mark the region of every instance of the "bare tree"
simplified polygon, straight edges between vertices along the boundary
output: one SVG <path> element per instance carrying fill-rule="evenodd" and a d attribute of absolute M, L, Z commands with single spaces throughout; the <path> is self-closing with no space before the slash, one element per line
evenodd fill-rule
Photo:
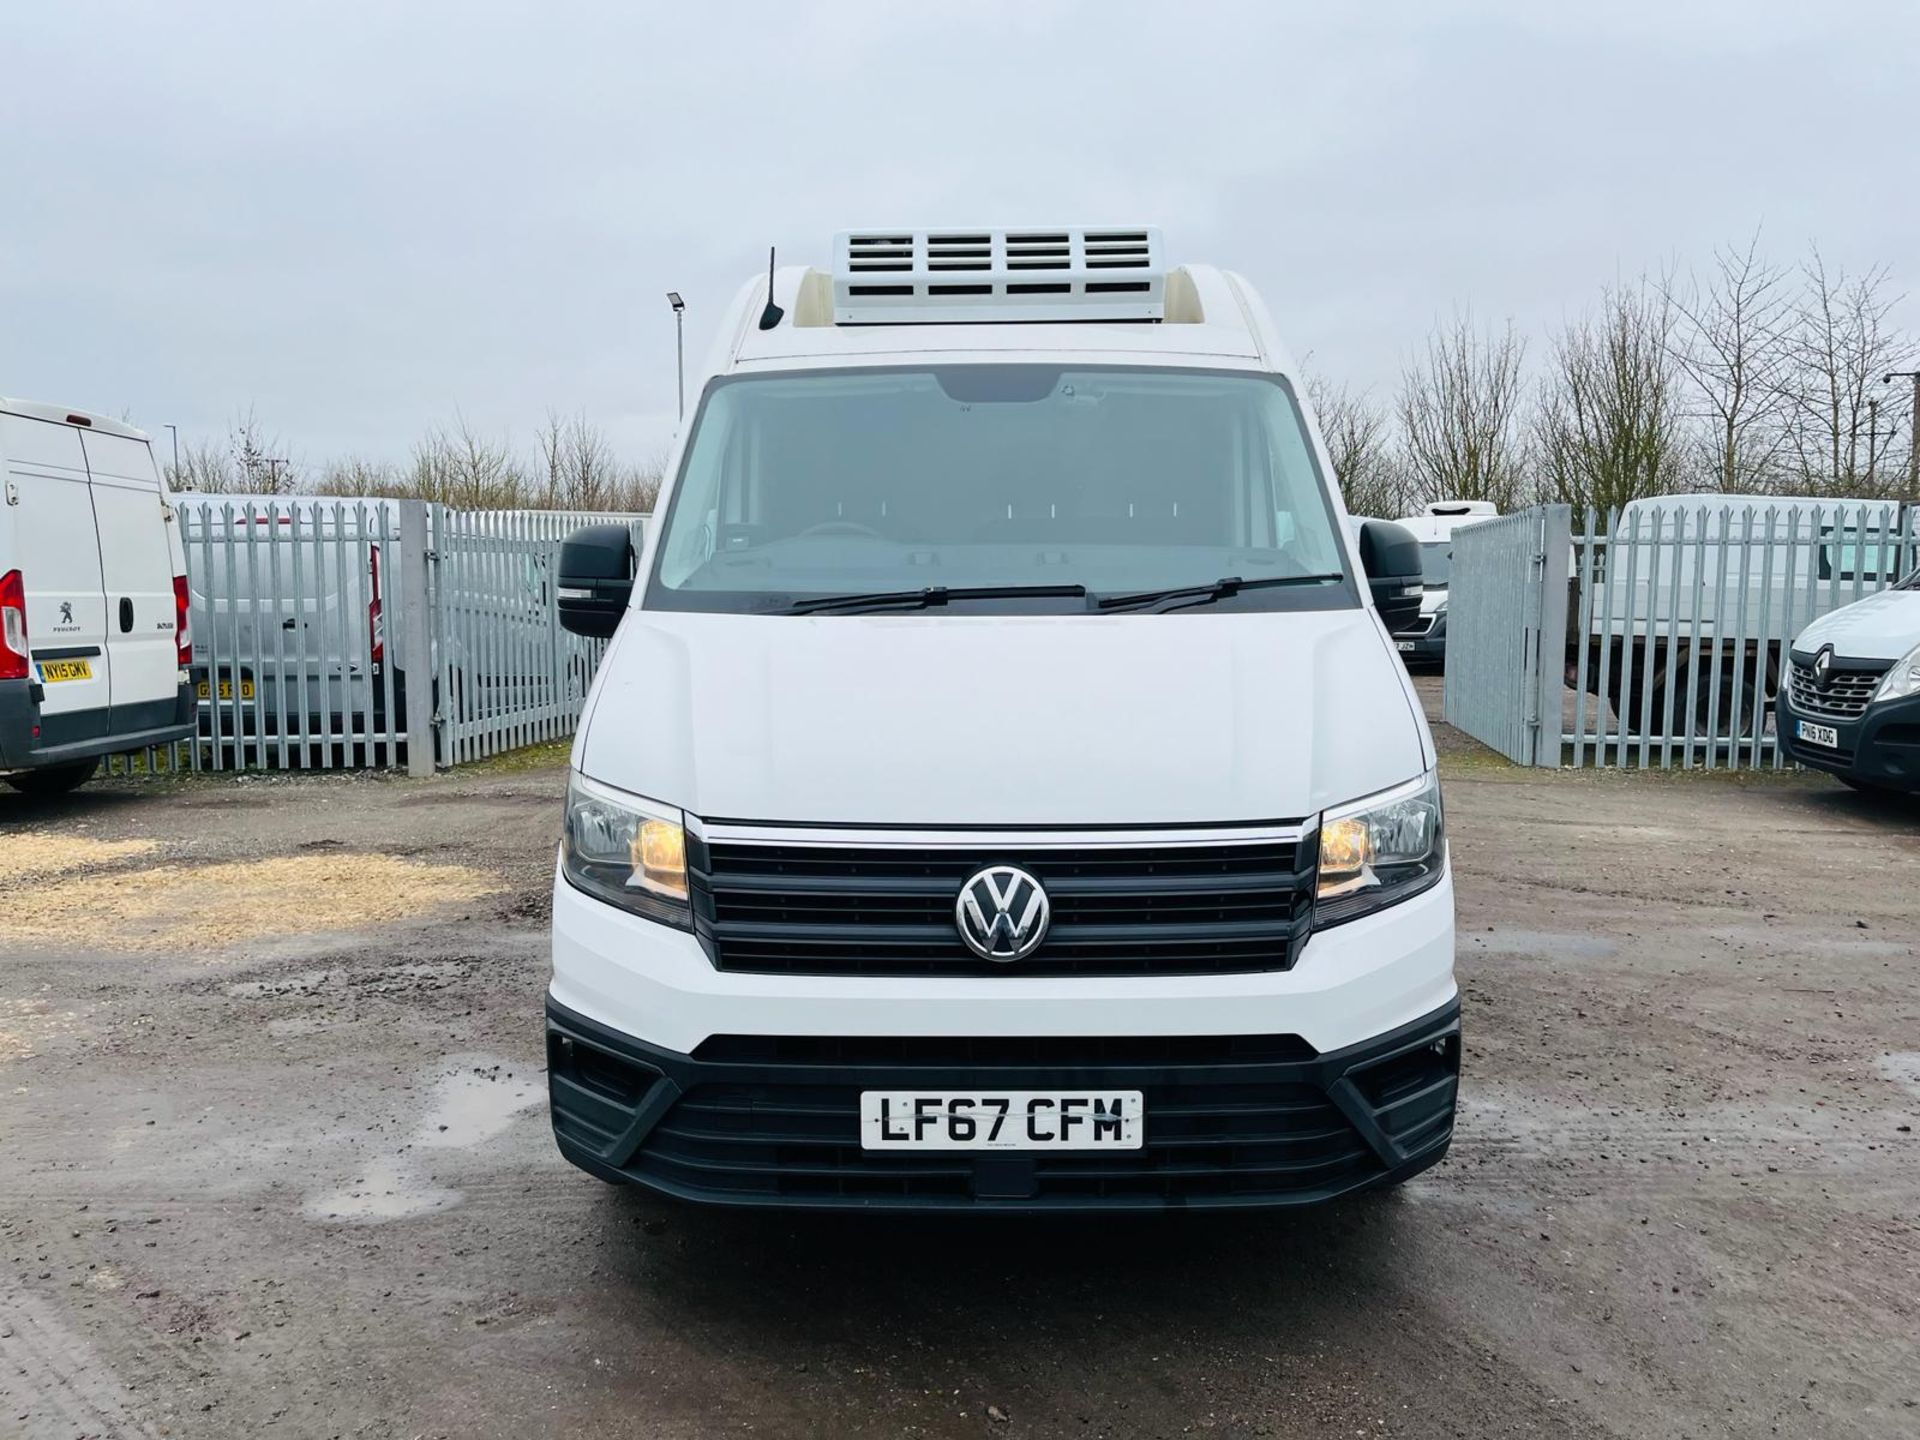
<path fill-rule="evenodd" d="M 525 473 L 508 444 L 483 436 L 458 414 L 452 428 L 436 427 L 415 445 L 412 464 L 403 487 L 409 497 L 471 509 L 511 508 L 524 504 L 529 497 Z"/>
<path fill-rule="evenodd" d="M 1888 269 L 1880 265 L 1856 276 L 1828 265 L 1816 246 L 1801 269 L 1801 294 L 1795 310 L 1782 389 L 1793 484 L 1809 493 L 1877 498 L 1899 494 L 1906 486 L 1904 453 L 1892 414 L 1883 420 L 1877 413 L 1883 375 L 1905 367 L 1915 348 L 1913 339 L 1891 326 L 1891 315 L 1904 297 L 1890 292 Z"/>
<path fill-rule="evenodd" d="M 1490 500 L 1506 511 L 1521 502 L 1527 462 L 1526 429 L 1522 421 L 1525 343 L 1509 323 L 1502 332 L 1477 332 L 1470 314 L 1463 312 L 1429 336 L 1424 360 L 1412 363 L 1404 372 L 1397 405 L 1411 501 L 1447 499 Z"/>
<path fill-rule="evenodd" d="M 1404 476 L 1392 445 L 1392 418 L 1363 395 L 1355 396 L 1344 385 L 1335 386 L 1315 375 L 1307 380 L 1306 391 L 1349 514 L 1393 518 L 1405 510 Z"/>
<path fill-rule="evenodd" d="M 1662 292 L 1675 317 L 1670 349 L 1684 379 L 1697 429 L 1703 471 L 1711 475 L 1713 487 L 1727 493 L 1762 492 L 1776 481 L 1786 436 L 1783 382 L 1788 362 L 1787 341 L 1793 305 L 1785 271 L 1760 257 L 1758 230 L 1741 250 L 1730 246 L 1713 252 L 1711 273 L 1703 281 L 1690 274 L 1685 285 L 1663 280 Z"/>
<path fill-rule="evenodd" d="M 1672 347 L 1673 313 L 1662 289 L 1643 283 L 1604 291 L 1597 314 L 1568 323 L 1553 340 L 1551 369 L 1542 383 L 1535 423 L 1535 447 L 1545 496 L 1558 501 L 1607 513 L 1631 500 L 1681 489 L 1685 473 L 1679 370 Z"/>
<path fill-rule="evenodd" d="M 342 460 L 330 462 L 324 467 L 320 479 L 311 488 L 315 495 L 346 497 L 375 497 L 395 495 L 399 492 L 401 483 L 392 466 L 384 462 L 349 457 Z"/>
<path fill-rule="evenodd" d="M 609 492 L 607 508 L 636 513 L 653 513 L 665 475 L 667 456 L 663 450 L 619 470 L 618 481 Z"/>
<path fill-rule="evenodd" d="M 567 426 L 567 485 L 563 492 L 564 503 L 570 508 L 585 509 L 610 508 L 613 495 L 620 482 L 618 461 L 604 434 L 582 414 L 576 414 Z"/>
<path fill-rule="evenodd" d="M 233 492 L 232 463 L 230 453 L 224 444 L 208 440 L 189 441 L 182 449 L 178 465 L 169 465 L 167 475 L 169 485 L 172 490 L 217 494 Z"/>
<path fill-rule="evenodd" d="M 229 427 L 228 448 L 232 460 L 230 490 L 234 493 L 263 494 L 291 494 L 297 487 L 296 473 L 279 436 L 265 433 L 250 406 L 246 413 L 236 415 Z"/>
<path fill-rule="evenodd" d="M 619 462 L 603 432 L 582 413 L 567 417 L 551 409 L 536 435 L 536 477 L 542 492 L 542 503 L 551 508 L 596 510 L 614 508 L 613 495 L 620 485 Z"/>
<path fill-rule="evenodd" d="M 560 496 L 566 483 L 566 425 L 558 409 L 549 409 L 545 420 L 535 431 L 534 480 L 541 493 L 541 504 L 548 509 L 561 508 Z"/>

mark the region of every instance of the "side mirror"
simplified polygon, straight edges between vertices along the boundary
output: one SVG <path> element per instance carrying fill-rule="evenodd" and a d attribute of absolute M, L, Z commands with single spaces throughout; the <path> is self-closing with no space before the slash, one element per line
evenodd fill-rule
<path fill-rule="evenodd" d="M 612 637 L 628 606 L 634 582 L 634 552 L 630 528 L 620 524 L 598 524 L 578 529 L 563 542 L 560 552 L 557 604 L 560 623 L 568 632 L 592 638 Z"/>
<path fill-rule="evenodd" d="M 1400 630 L 1419 617 L 1423 590 L 1421 546 L 1415 536 L 1405 527 L 1383 520 L 1367 520 L 1361 526 L 1359 540 L 1360 559 L 1375 605 L 1389 633 Z"/>

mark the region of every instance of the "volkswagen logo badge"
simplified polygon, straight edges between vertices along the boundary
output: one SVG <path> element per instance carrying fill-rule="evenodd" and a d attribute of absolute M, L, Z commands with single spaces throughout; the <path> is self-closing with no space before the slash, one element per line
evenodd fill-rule
<path fill-rule="evenodd" d="M 1023 869 L 1009 865 L 995 865 L 976 872 L 962 886 L 955 904 L 956 927 L 964 943 L 979 957 L 1001 963 L 1017 961 L 1032 953 L 1044 939 L 1050 920 L 1050 901 L 1037 879 Z"/>
<path fill-rule="evenodd" d="M 1822 648 L 1814 659 L 1812 670 L 1814 682 L 1819 691 L 1824 692 L 1830 688 L 1832 681 L 1833 646 L 1829 645 Z"/>

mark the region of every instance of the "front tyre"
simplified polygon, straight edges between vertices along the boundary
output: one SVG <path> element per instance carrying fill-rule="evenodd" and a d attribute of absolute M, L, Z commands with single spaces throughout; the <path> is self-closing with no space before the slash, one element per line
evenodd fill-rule
<path fill-rule="evenodd" d="M 20 773 L 7 777 L 6 783 L 18 792 L 33 797 L 53 797 L 72 791 L 92 778 L 99 766 L 98 756 L 86 760 L 51 766 Z"/>

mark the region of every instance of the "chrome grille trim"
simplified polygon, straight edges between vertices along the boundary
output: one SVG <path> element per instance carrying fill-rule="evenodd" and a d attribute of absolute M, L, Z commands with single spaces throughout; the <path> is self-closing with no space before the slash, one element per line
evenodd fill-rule
<path fill-rule="evenodd" d="M 1824 692 L 1816 684 L 1812 670 L 1797 660 L 1791 661 L 1788 679 L 1790 703 L 1795 711 L 1809 715 L 1842 720 L 1856 720 L 1864 714 L 1889 667 L 1883 663 L 1873 668 L 1832 669 L 1828 687 Z"/>

